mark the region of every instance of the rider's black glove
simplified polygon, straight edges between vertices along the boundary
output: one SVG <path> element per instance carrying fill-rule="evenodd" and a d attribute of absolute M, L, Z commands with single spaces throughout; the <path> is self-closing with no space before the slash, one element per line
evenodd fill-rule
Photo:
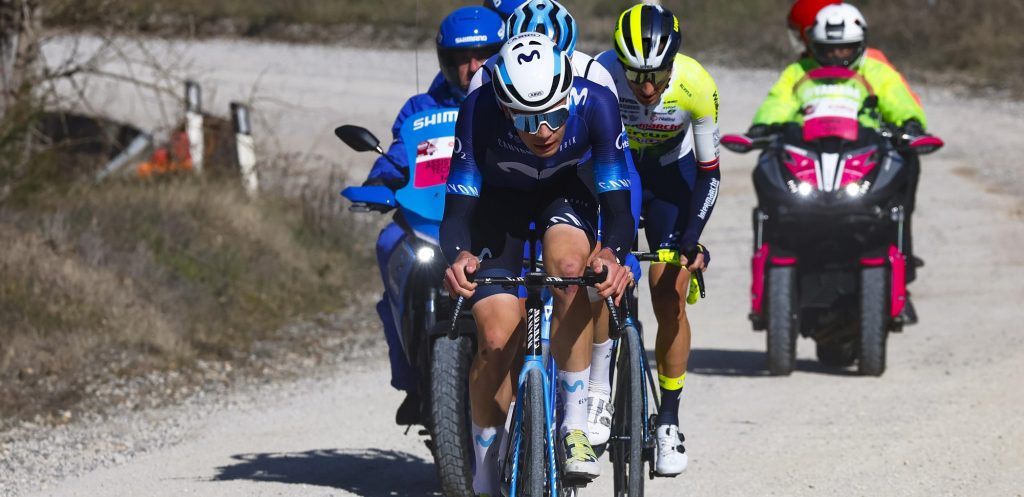
<path fill-rule="evenodd" d="M 755 124 L 750 127 L 746 133 L 749 138 L 762 138 L 770 135 L 774 133 L 772 125 L 762 124 Z"/>
<path fill-rule="evenodd" d="M 927 134 L 919 121 L 915 119 L 909 119 L 900 127 L 900 135 L 907 137 L 917 137 Z"/>
<path fill-rule="evenodd" d="M 406 184 L 406 180 L 401 178 L 395 178 L 375 177 L 373 178 L 369 178 L 363 182 L 362 186 L 385 186 L 394 191 L 400 189 Z"/>
<path fill-rule="evenodd" d="M 692 245 L 686 245 L 680 249 L 681 254 L 686 258 L 688 264 L 692 264 L 695 260 L 698 254 L 704 254 L 704 264 L 706 268 L 710 262 L 710 253 L 705 246 L 699 243 Z"/>

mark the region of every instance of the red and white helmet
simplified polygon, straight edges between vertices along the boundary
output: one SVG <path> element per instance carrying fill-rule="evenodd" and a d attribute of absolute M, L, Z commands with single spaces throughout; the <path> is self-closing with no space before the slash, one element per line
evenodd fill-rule
<path fill-rule="evenodd" d="M 797 54 L 803 53 L 807 48 L 808 41 L 807 32 L 814 24 L 816 16 L 820 10 L 826 6 L 835 4 L 842 3 L 842 0 L 796 0 L 792 5 L 787 18 L 787 25 L 789 29 L 790 42 L 793 49 Z"/>
<path fill-rule="evenodd" d="M 859 10 L 850 4 L 840 3 L 822 8 L 817 14 L 814 25 L 810 29 L 808 33 L 810 53 L 821 66 L 835 66 L 848 67 L 855 66 L 861 59 L 866 49 L 866 39 L 867 23 Z M 838 46 L 846 46 L 853 49 L 852 55 L 840 57 L 829 54 Z"/>

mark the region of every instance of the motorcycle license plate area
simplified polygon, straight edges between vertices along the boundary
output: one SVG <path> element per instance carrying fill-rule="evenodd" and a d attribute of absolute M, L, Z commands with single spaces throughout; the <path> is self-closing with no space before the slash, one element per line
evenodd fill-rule
<path fill-rule="evenodd" d="M 442 218 L 444 207 L 445 186 L 455 145 L 455 125 L 458 112 L 458 108 L 438 108 L 417 113 L 407 118 L 400 132 L 406 147 L 410 177 L 406 186 L 396 192 L 398 202 L 425 222 L 438 223 Z M 416 225 L 415 219 L 410 219 Z"/>

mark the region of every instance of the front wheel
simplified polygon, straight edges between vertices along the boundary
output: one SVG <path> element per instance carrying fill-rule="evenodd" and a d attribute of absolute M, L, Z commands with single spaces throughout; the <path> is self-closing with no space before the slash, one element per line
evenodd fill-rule
<path fill-rule="evenodd" d="M 870 267 L 862 270 L 861 275 L 860 343 L 860 350 L 858 367 L 860 374 L 870 376 L 880 376 L 884 373 L 886 366 L 886 345 L 888 334 L 890 316 L 889 311 L 889 270 L 885 267 Z"/>
<path fill-rule="evenodd" d="M 475 497 L 472 486 L 473 474 L 473 460 L 472 435 L 469 417 L 468 376 L 473 356 L 473 346 L 471 337 L 461 336 L 453 340 L 441 335 L 433 341 L 430 385 L 431 397 L 428 428 L 432 438 L 432 450 L 443 494 L 448 497 Z"/>
<path fill-rule="evenodd" d="M 539 369 L 531 369 L 527 374 L 525 385 L 522 396 L 517 402 L 522 402 L 519 424 L 513 426 L 511 451 L 506 457 L 505 473 L 512 476 L 506 480 L 514 489 L 509 488 L 509 492 L 522 497 L 547 497 L 546 487 L 548 482 L 546 442 L 547 438 L 546 427 L 544 379 Z"/>
<path fill-rule="evenodd" d="M 628 325 L 619 340 L 612 430 L 609 449 L 614 473 L 614 495 L 618 497 L 642 496 L 644 491 L 644 474 L 643 451 L 645 443 L 645 429 L 646 418 L 644 396 L 646 392 L 643 385 L 640 355 L 643 351 L 639 337 L 639 332 L 634 326 Z"/>
<path fill-rule="evenodd" d="M 796 272 L 795 266 L 771 267 L 768 271 L 767 334 L 766 332 L 768 367 L 770 374 L 775 376 L 791 374 L 795 367 L 796 357 L 796 341 L 798 334 Z"/>

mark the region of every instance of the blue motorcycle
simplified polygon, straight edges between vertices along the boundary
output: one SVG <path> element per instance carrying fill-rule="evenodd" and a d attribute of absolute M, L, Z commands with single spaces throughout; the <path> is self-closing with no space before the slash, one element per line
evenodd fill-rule
<path fill-rule="evenodd" d="M 449 497 L 462 496 L 472 497 L 473 457 L 471 426 L 469 418 L 468 375 L 475 350 L 475 324 L 470 320 L 458 320 L 454 339 L 449 340 L 451 300 L 442 283 L 446 265 L 438 243 L 440 223 L 444 208 L 445 185 L 455 140 L 454 131 L 457 108 L 424 111 L 407 118 L 400 132 L 408 153 L 409 177 L 406 185 L 394 192 L 386 186 L 346 187 L 341 194 L 354 203 L 349 210 L 364 212 L 395 212 L 393 220 L 405 233 L 387 262 L 389 277 L 384 283 L 391 303 L 391 310 L 406 358 L 416 370 L 422 415 L 444 494 Z M 387 158 L 374 135 L 363 127 L 347 125 L 336 129 L 335 134 L 355 151 L 374 151 Z"/>

